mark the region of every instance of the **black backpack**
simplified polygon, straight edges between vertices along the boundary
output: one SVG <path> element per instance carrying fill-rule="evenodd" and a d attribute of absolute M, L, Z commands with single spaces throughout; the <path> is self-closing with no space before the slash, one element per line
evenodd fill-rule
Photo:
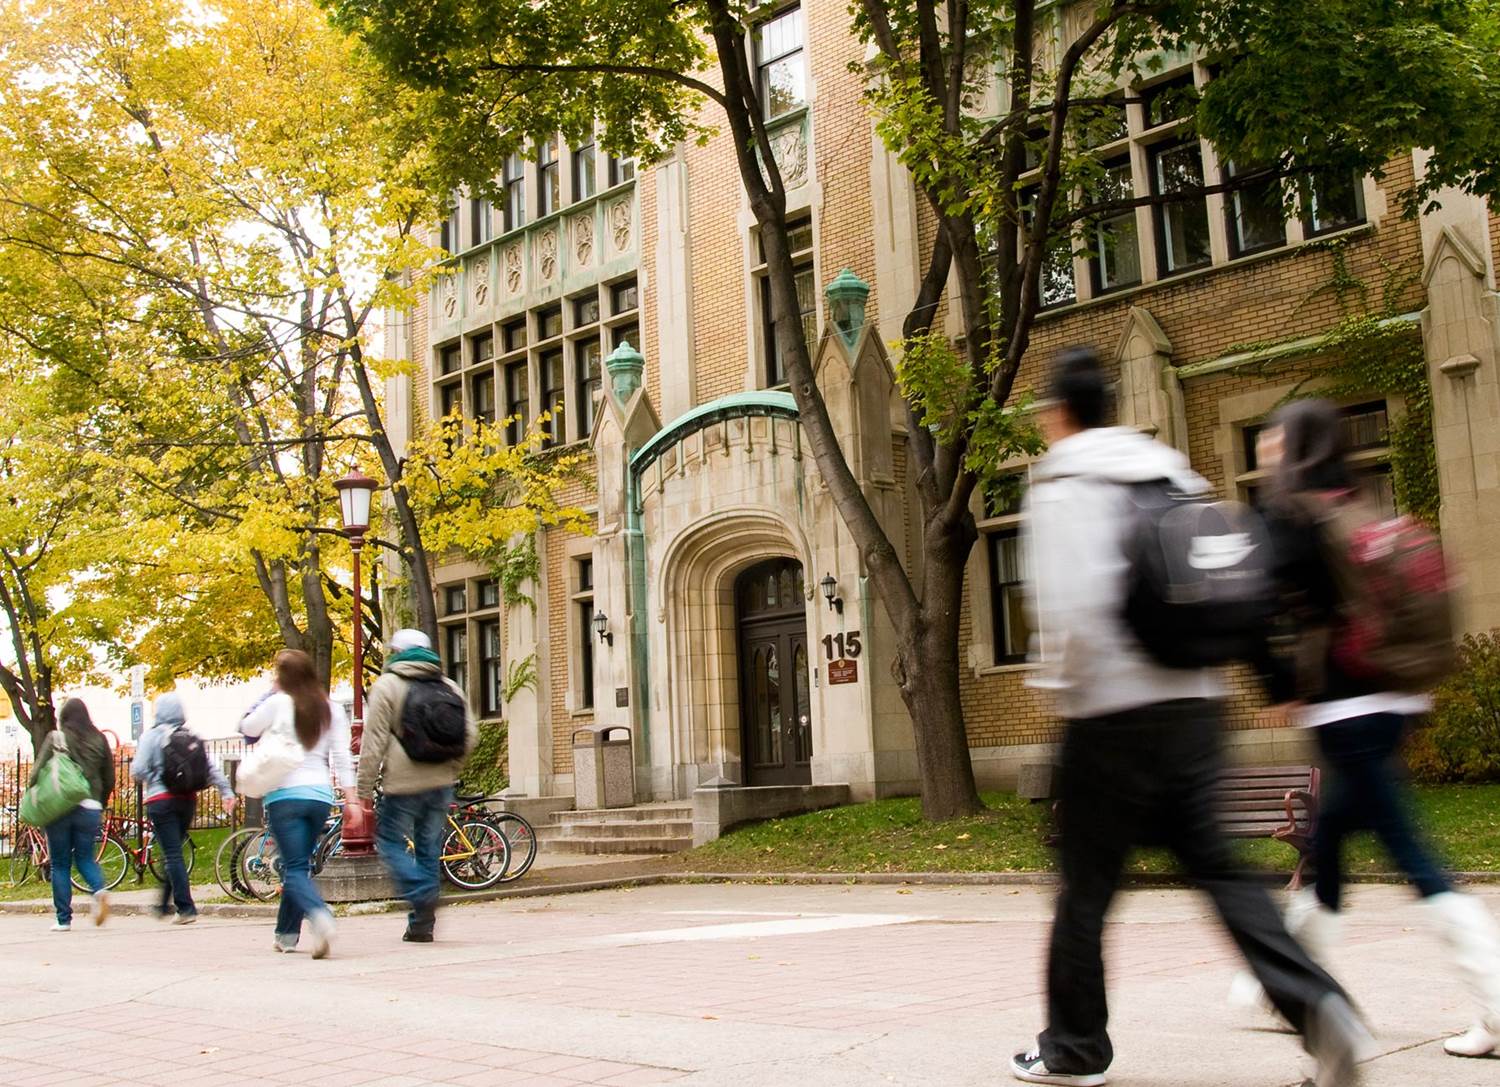
<path fill-rule="evenodd" d="M 1130 494 L 1137 513 L 1124 541 L 1128 566 L 1124 614 L 1127 624 L 1153 659 L 1166 667 L 1192 669 L 1253 658 L 1274 613 L 1275 595 L 1269 534 L 1257 512 L 1236 501 L 1214 501 L 1181 493 L 1164 480 L 1132 486 Z"/>
<path fill-rule="evenodd" d="M 440 677 L 429 679 L 409 679 L 398 738 L 404 751 L 414 763 L 444 763 L 462 758 L 465 754 L 467 731 L 467 708 L 462 695 Z"/>
<path fill-rule="evenodd" d="M 162 751 L 162 779 L 167 792 L 176 795 L 191 795 L 207 787 L 210 782 L 209 764 L 206 749 L 202 740 L 184 726 L 180 725 L 173 728 L 164 743 Z"/>

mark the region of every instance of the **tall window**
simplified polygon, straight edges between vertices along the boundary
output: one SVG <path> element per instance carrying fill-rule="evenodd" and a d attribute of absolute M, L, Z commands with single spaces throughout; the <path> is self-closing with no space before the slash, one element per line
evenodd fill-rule
<path fill-rule="evenodd" d="M 456 413 L 462 414 L 462 386 L 459 378 L 441 387 L 439 397 L 440 417 L 445 419 Z"/>
<path fill-rule="evenodd" d="M 757 68 L 758 88 L 766 118 L 773 119 L 800 108 L 806 100 L 804 48 L 802 13 L 798 7 L 791 7 L 767 20 L 758 27 L 755 33 L 755 59 Z"/>
<path fill-rule="evenodd" d="M 558 159 L 558 142 L 555 135 L 538 144 L 537 159 L 538 217 L 544 217 L 558 210 L 561 204 L 560 165 Z"/>
<path fill-rule="evenodd" d="M 475 374 L 471 380 L 471 393 L 472 417 L 478 423 L 492 425 L 496 419 L 495 390 L 495 380 L 493 370 Z"/>
<path fill-rule="evenodd" d="M 1340 409 L 1346 447 L 1357 486 L 1364 498 L 1384 516 L 1393 516 L 1397 511 L 1390 467 L 1390 420 L 1387 402 L 1382 399 L 1346 405 Z M 1258 461 L 1258 440 L 1265 427 L 1263 422 L 1241 427 L 1241 449 L 1245 470 L 1235 478 L 1243 498 L 1253 505 L 1258 504 L 1269 472 Z"/>
<path fill-rule="evenodd" d="M 475 198 L 470 201 L 470 245 L 478 245 L 490 240 L 493 233 L 493 208 L 488 198 Z"/>
<path fill-rule="evenodd" d="M 582 200 L 594 196 L 596 191 L 596 149 L 594 141 L 591 136 L 586 142 L 573 149 L 571 156 L 572 170 L 573 200 Z"/>
<path fill-rule="evenodd" d="M 455 253 L 459 251 L 462 244 L 460 238 L 460 218 L 459 199 L 457 193 L 450 193 L 449 199 L 444 218 L 440 226 L 439 246 L 449 253 Z"/>
<path fill-rule="evenodd" d="M 1069 234 L 1054 227 L 1055 236 L 1049 239 L 1040 274 L 1040 303 L 1043 308 L 1071 303 L 1078 297 L 1073 268 L 1073 242 Z M 1021 247 L 1025 245 L 1026 232 L 1032 228 L 1038 189 L 1034 187 L 1023 191 L 1021 195 Z"/>
<path fill-rule="evenodd" d="M 986 499 L 985 516 L 980 525 L 987 551 L 994 665 L 1010 665 L 1024 663 L 1027 656 L 1031 630 L 1025 606 L 1024 589 L 1028 574 L 1021 536 L 1020 499 L 1021 490 L 1014 478 Z"/>
<path fill-rule="evenodd" d="M 1323 174 L 1313 179 L 1306 202 L 1308 206 L 1304 219 L 1304 232 L 1309 237 L 1325 234 L 1364 222 L 1365 215 L 1362 186 L 1358 178 Z"/>
<path fill-rule="evenodd" d="M 439 370 L 441 374 L 455 373 L 462 367 L 462 346 L 458 342 L 439 348 Z"/>
<path fill-rule="evenodd" d="M 504 230 L 508 232 L 518 229 L 526 224 L 526 207 L 524 177 L 524 161 L 519 153 L 512 153 L 505 161 L 502 174 L 502 182 L 505 196 L 504 211 Z"/>
<path fill-rule="evenodd" d="M 607 159 L 607 183 L 611 188 L 634 179 L 636 168 L 635 158 L 630 157 L 621 157 L 610 154 Z"/>
<path fill-rule="evenodd" d="M 1142 276 L 1137 223 L 1134 208 L 1106 212 L 1092 222 L 1091 235 L 1093 286 L 1096 294 L 1140 283 Z M 1126 158 L 1105 165 L 1103 181 L 1092 195 L 1092 202 L 1099 203 L 1133 199 L 1133 192 L 1130 160 Z"/>
<path fill-rule="evenodd" d="M 491 717 L 498 715 L 501 709 L 501 647 L 500 624 L 499 619 L 487 619 L 478 623 L 477 630 L 479 645 L 479 712 L 482 717 Z"/>
<path fill-rule="evenodd" d="M 576 589 L 573 595 L 573 603 L 578 653 L 579 709 L 593 709 L 595 704 L 594 661 L 595 646 L 593 626 L 594 600 L 593 561 L 591 557 L 575 559 L 575 575 Z"/>
<path fill-rule="evenodd" d="M 1286 243 L 1286 226 L 1279 179 L 1267 176 L 1266 168 L 1240 167 L 1231 161 L 1224 164 L 1225 182 L 1234 186 L 1225 197 L 1226 222 L 1231 254 L 1241 256 L 1280 246 Z"/>
<path fill-rule="evenodd" d="M 788 226 L 788 241 L 795 267 L 797 301 L 804 340 L 811 347 L 817 338 L 816 283 L 813 256 L 813 234 L 810 219 Z M 762 243 L 760 255 L 762 264 L 757 273 L 761 298 L 766 388 L 785 384 L 788 379 L 784 352 L 777 342 L 774 327 L 769 279 L 766 273 L 764 247 Z"/>
<path fill-rule="evenodd" d="M 560 444 L 564 439 L 565 432 L 564 377 L 564 353 L 561 347 L 542 353 L 539 358 L 542 397 L 541 412 L 551 413 L 544 444 L 550 446 Z"/>
<path fill-rule="evenodd" d="M 1151 151 L 1153 193 L 1172 198 L 1156 208 L 1157 249 L 1163 275 L 1205 266 L 1211 260 L 1208 213 L 1203 193 L 1204 179 L 1200 142 L 1191 132 L 1185 139 L 1154 147 Z"/>
<path fill-rule="evenodd" d="M 596 337 L 578 343 L 575 348 L 575 361 L 577 384 L 575 397 L 579 438 L 587 438 L 591 433 L 602 393 L 602 355 L 600 343 Z"/>
<path fill-rule="evenodd" d="M 524 360 L 505 365 L 506 413 L 510 420 L 506 429 L 507 441 L 512 446 L 521 444 L 530 424 L 530 406 L 528 365 Z"/>
<path fill-rule="evenodd" d="M 460 622 L 445 628 L 445 671 L 447 676 L 467 692 L 468 635 L 466 624 Z"/>

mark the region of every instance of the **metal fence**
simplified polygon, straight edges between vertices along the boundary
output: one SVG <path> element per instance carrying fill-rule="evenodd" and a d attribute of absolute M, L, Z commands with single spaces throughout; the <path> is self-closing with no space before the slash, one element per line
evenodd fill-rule
<path fill-rule="evenodd" d="M 27 786 L 32 767 L 32 759 L 18 752 L 13 758 L 0 760 L 0 855 L 8 854 L 14 839 L 20 799 Z M 114 755 L 116 787 L 109 804 L 109 811 L 116 819 L 138 823 L 145 815 L 144 788 L 130 777 L 131 754 L 119 750 Z M 199 793 L 192 829 L 205 829 L 225 827 L 241 823 L 239 808 L 233 817 L 224 815 L 218 790 L 209 788 Z M 235 738 L 204 741 L 210 758 L 217 762 L 232 782 L 244 749 L 243 739 Z"/>

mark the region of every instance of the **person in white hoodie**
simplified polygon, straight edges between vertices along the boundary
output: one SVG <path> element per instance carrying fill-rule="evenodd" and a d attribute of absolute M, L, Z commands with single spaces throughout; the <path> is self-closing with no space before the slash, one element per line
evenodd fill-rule
<path fill-rule="evenodd" d="M 1170 669 L 1151 660 L 1122 617 L 1128 572 L 1125 538 L 1135 520 L 1135 485 L 1165 482 L 1188 495 L 1208 490 L 1181 454 L 1130 428 L 1104 426 L 1112 404 L 1109 384 L 1093 351 L 1073 348 L 1059 358 L 1039 416 L 1050 449 L 1033 469 L 1026 507 L 1033 612 L 1038 626 L 1041 668 L 1035 685 L 1050 689 L 1065 726 L 1059 782 L 1060 886 L 1048 960 L 1047 1026 L 1033 1046 L 1012 1058 L 1012 1074 L 1022 1081 L 1075 1087 L 1099 1087 L 1112 1060 L 1101 943 L 1104 919 L 1133 845 L 1156 841 L 1172 849 L 1193 882 L 1210 894 L 1222 920 L 1280 1013 L 1299 1031 L 1318 1064 L 1317 1087 L 1354 1084 L 1358 1051 L 1368 1037 L 1339 985 L 1290 938 L 1266 890 L 1237 876 L 1214 810 L 1213 790 L 1221 765 L 1222 681 L 1213 669 Z"/>

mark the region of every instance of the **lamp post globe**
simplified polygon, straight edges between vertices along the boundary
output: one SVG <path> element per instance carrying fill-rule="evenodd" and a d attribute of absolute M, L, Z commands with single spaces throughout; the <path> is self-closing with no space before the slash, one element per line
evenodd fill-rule
<path fill-rule="evenodd" d="M 358 468 L 352 468 L 346 475 L 335 481 L 334 486 L 338 489 L 344 530 L 352 536 L 362 537 L 369 527 L 372 496 L 378 485 L 376 480 L 363 474 Z"/>

